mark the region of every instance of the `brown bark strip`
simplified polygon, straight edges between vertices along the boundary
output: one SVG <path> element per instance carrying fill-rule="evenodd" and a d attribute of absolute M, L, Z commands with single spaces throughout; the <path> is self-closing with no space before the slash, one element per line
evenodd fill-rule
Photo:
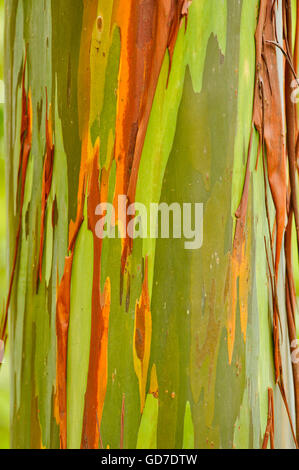
<path fill-rule="evenodd" d="M 275 280 L 272 274 L 271 268 L 271 264 L 269 258 L 266 241 L 264 238 L 266 256 L 272 296 L 273 320 L 273 331 L 272 331 L 274 351 L 274 356 L 275 382 L 278 383 L 282 380 L 282 365 L 280 347 L 279 324 L 279 310 L 277 298 L 277 293 Z"/>
<path fill-rule="evenodd" d="M 270 387 L 268 390 L 268 415 L 267 424 L 263 441 L 262 448 L 263 449 L 267 449 L 269 438 L 270 436 L 270 445 L 271 449 L 274 449 L 274 434 L 275 430 L 274 415 L 274 404 L 273 391 Z"/>
<path fill-rule="evenodd" d="M 286 77 L 285 90 L 287 141 L 291 194 L 291 209 L 289 213 L 298 211 L 296 197 L 296 188 L 294 182 L 295 154 L 297 127 L 295 108 L 290 99 L 291 82 L 295 71 L 289 51 L 292 43 L 291 18 L 290 0 L 284 0 L 283 6 L 284 24 L 284 30 L 287 34 L 286 42 L 287 52 L 277 43 L 276 22 L 276 14 L 277 2 L 270 0 L 260 0 L 259 17 L 255 35 L 256 47 L 256 74 L 252 122 L 259 134 L 259 143 L 258 154 L 262 151 L 266 210 L 270 241 L 271 260 L 269 256 L 265 239 L 265 246 L 273 304 L 273 340 L 275 375 L 275 380 L 279 387 L 287 412 L 295 445 L 298 446 L 288 405 L 284 386 L 282 364 L 280 349 L 280 335 L 279 330 L 280 316 L 276 286 L 287 212 L 287 182 L 285 142 L 282 110 L 276 52 L 276 47 L 281 49 L 286 59 Z M 247 209 L 251 139 L 251 135 L 250 140 L 245 180 L 241 202 L 236 214 L 237 220 L 233 253 L 240 253 L 244 234 L 245 217 Z M 286 305 L 290 340 L 295 334 L 294 313 L 292 309 L 294 305 L 294 294 L 292 287 L 290 263 L 291 259 L 290 228 L 287 230 L 285 244 L 287 263 Z M 276 238 L 275 257 L 273 253 L 273 244 L 267 194 L 267 185 L 268 181 L 275 208 Z M 266 448 L 270 432 L 270 440 L 272 431 L 273 395 L 272 390 L 269 394 L 269 418 L 264 443 Z M 298 371 L 295 365 L 293 372 L 296 398 L 299 392 Z M 295 54 L 298 47 L 298 37 L 295 49 Z M 271 265 L 274 271 L 273 277 Z"/>
<path fill-rule="evenodd" d="M 183 18 L 187 18 L 190 1 L 182 0 L 145 0 L 137 2 L 133 0 L 119 0 L 119 5 L 116 15 L 116 19 L 121 31 L 121 52 L 117 111 L 116 128 L 115 159 L 117 167 L 116 184 L 114 203 L 118 219 L 118 195 L 128 195 L 128 204 L 134 203 L 140 161 L 152 105 L 163 61 L 167 50 L 170 52 L 170 66 L 179 29 Z M 124 273 L 127 258 L 132 249 L 132 240 L 127 236 L 123 241 L 122 260 L 122 273 Z M 117 220 L 120 226 L 125 226 L 125 220 Z"/>
<path fill-rule="evenodd" d="M 276 41 L 276 31 L 274 6 L 272 0 L 261 0 L 258 25 L 256 31 L 256 79 L 253 118 L 254 124 L 260 136 L 263 158 L 263 166 L 265 182 L 265 200 L 270 240 L 270 247 L 275 274 L 273 278 L 270 262 L 265 244 L 273 301 L 273 335 L 275 379 L 279 386 L 289 419 L 291 429 L 296 447 L 298 446 L 290 414 L 285 392 L 280 349 L 279 326 L 279 310 L 276 287 L 281 249 L 285 228 L 287 193 L 286 160 L 284 142 L 283 121 L 277 65 L 276 50 L 271 43 Z M 271 229 L 267 197 L 267 190 L 266 167 L 264 151 L 265 146 L 267 161 L 267 175 L 276 212 L 276 247 L 275 260 L 272 251 Z M 291 73 L 291 67 L 286 63 Z"/>
<path fill-rule="evenodd" d="M 291 53 L 292 47 L 292 19 L 291 2 L 288 0 L 284 0 L 284 9 L 285 13 L 284 32 L 288 55 L 293 58 L 294 68 L 292 65 L 291 60 L 286 62 L 285 81 L 286 127 L 287 125 L 287 147 L 288 151 L 290 196 L 288 216 L 288 222 L 286 230 L 285 245 L 286 267 L 286 307 L 291 356 L 292 358 L 292 350 L 297 349 L 297 342 L 295 318 L 296 304 L 292 262 L 292 225 L 294 216 L 297 238 L 297 245 L 299 249 L 299 219 L 297 195 L 296 180 L 296 143 L 298 131 L 297 108 L 290 98 L 291 92 L 291 84 L 293 80 L 293 68 L 297 74 L 298 65 L 299 17 L 299 3 L 297 0 L 295 44 L 293 57 Z M 298 442 L 299 436 L 299 364 L 292 360 L 292 366 L 294 387 L 296 418 L 296 436 Z"/>
<path fill-rule="evenodd" d="M 276 50 L 268 41 L 276 41 L 275 13 L 272 14 L 272 0 L 261 0 L 259 18 L 255 36 L 256 40 L 256 74 L 255 93 L 253 113 L 253 122 L 259 134 L 261 142 L 264 141 L 267 158 L 267 175 L 276 212 L 276 241 L 275 264 L 275 277 L 277 278 L 285 224 L 286 214 L 286 194 L 287 190 L 286 157 L 285 153 L 283 119 L 277 63 Z"/>
<path fill-rule="evenodd" d="M 99 140 L 97 140 L 94 151 L 93 164 L 93 168 L 91 176 L 88 197 L 88 227 L 93 233 L 93 238 L 94 256 L 92 300 L 91 327 L 91 332 L 89 365 L 84 410 L 83 425 L 81 441 L 81 448 L 89 448 L 96 449 L 99 447 L 100 435 L 100 428 L 107 383 L 108 351 L 108 334 L 111 294 L 110 278 L 106 279 L 103 295 L 100 290 L 101 260 L 102 239 L 98 238 L 94 230 L 96 223 L 96 208 L 99 203 L 107 200 L 107 194 L 108 184 L 102 184 L 102 192 L 99 188 Z M 101 176 L 105 179 L 105 174 Z"/>
<path fill-rule="evenodd" d="M 296 303 L 296 295 L 294 279 L 293 273 L 292 256 L 292 238 L 293 216 L 293 212 L 290 206 L 288 216 L 288 222 L 286 230 L 285 241 L 285 247 L 286 269 L 286 281 L 289 293 L 290 306 L 293 318 L 295 321 L 295 314 L 297 306 Z"/>
<path fill-rule="evenodd" d="M 21 144 L 18 173 L 18 189 L 17 193 L 20 191 L 20 196 L 18 202 L 18 193 L 17 196 L 17 206 L 19 209 L 19 219 L 16 237 L 15 248 L 11 272 L 9 284 L 9 288 L 7 298 L 5 309 L 1 323 L 0 338 L 6 343 L 7 335 L 6 331 L 7 329 L 8 311 L 9 309 L 12 291 L 19 248 L 22 223 L 22 218 L 24 197 L 28 162 L 32 143 L 32 109 L 31 94 L 30 89 L 27 96 L 25 86 L 26 56 L 27 57 L 25 52 L 22 81 L 22 104 L 21 127 L 21 131 L 20 138 Z"/>
<path fill-rule="evenodd" d="M 299 448 L 295 432 L 292 422 L 292 420 L 289 408 L 285 391 L 284 383 L 283 382 L 279 382 L 278 384 L 280 389 L 281 395 L 285 406 L 289 421 L 293 438 L 296 449 L 298 449 Z"/>
<path fill-rule="evenodd" d="M 298 58 L 299 50 L 299 3 L 297 0 L 296 7 L 296 25 L 295 36 L 294 55 L 294 68 L 297 73 L 298 70 L 298 62 L 299 56 Z"/>
<path fill-rule="evenodd" d="M 291 190 L 291 203 L 293 208 L 294 214 L 297 237 L 297 245 L 299 251 L 299 218 L 297 194 L 296 181 L 296 147 L 297 129 L 295 105 L 290 98 L 291 92 L 291 86 L 293 79 L 293 75 L 292 68 L 287 60 L 286 64 L 285 79 L 285 97 L 286 115 L 287 137 L 288 162 L 289 164 L 289 175 Z M 284 0 L 285 18 L 286 18 L 285 25 L 285 39 L 288 51 L 292 51 L 292 21 L 291 0 Z"/>
<path fill-rule="evenodd" d="M 24 145 L 27 133 L 28 132 L 29 116 L 28 100 L 25 88 L 25 77 L 27 58 L 27 50 L 25 50 L 25 55 L 23 68 L 22 81 L 22 95 L 21 128 L 20 141 L 21 145 L 19 161 L 18 173 L 17 186 L 16 205 L 18 208 L 18 201 L 20 182 L 23 159 Z"/>
<path fill-rule="evenodd" d="M 267 249 L 266 240 L 265 238 L 265 248 L 268 267 L 271 286 L 273 307 L 273 338 L 274 358 L 275 378 L 275 382 L 278 384 L 285 407 L 288 417 L 292 434 L 296 448 L 298 448 L 298 444 L 290 412 L 285 390 L 283 376 L 282 362 L 280 348 L 279 324 L 280 320 L 277 291 L 275 278 L 271 272 L 270 262 Z"/>
<path fill-rule="evenodd" d="M 44 161 L 42 186 L 41 207 L 40 241 L 39 258 L 37 274 L 37 290 L 40 281 L 42 280 L 42 264 L 44 241 L 45 217 L 47 205 L 48 197 L 51 189 L 52 181 L 53 170 L 54 152 L 54 146 L 52 136 L 52 126 L 51 107 L 51 103 L 49 109 L 49 120 L 48 117 L 48 105 L 47 90 L 46 93 L 46 152 Z"/>
<path fill-rule="evenodd" d="M 286 163 L 286 158 L 284 146 L 283 117 L 280 95 L 279 79 L 277 67 L 276 49 L 267 42 L 276 40 L 275 5 L 271 0 L 261 0 L 258 23 L 255 34 L 256 52 L 256 69 L 252 124 L 259 133 L 259 145 L 258 154 L 266 148 L 267 160 L 267 175 L 276 212 L 276 242 L 275 265 L 275 278 L 277 278 L 284 231 L 284 227 L 286 215 L 286 190 L 287 186 Z M 253 128 L 251 129 L 245 177 L 241 200 L 236 214 L 236 225 L 231 262 L 232 294 L 232 305 L 229 313 L 227 331 L 228 329 L 228 347 L 229 363 L 231 363 L 235 338 L 235 327 L 237 292 L 236 287 L 238 276 L 241 280 L 241 272 L 246 272 L 245 265 L 245 230 L 249 190 L 252 137 Z M 243 332 L 244 338 L 246 338 L 246 311 L 245 318 L 241 319 L 244 325 Z M 267 181 L 265 177 L 265 192 L 267 189 Z"/>
<path fill-rule="evenodd" d="M 64 271 L 57 293 L 56 316 L 57 353 L 56 368 L 56 384 L 55 407 L 55 416 L 60 429 L 60 449 L 67 449 L 67 363 L 67 351 L 68 335 L 70 311 L 70 301 L 71 275 L 73 259 L 73 251 L 70 256 L 66 257 Z"/>
<path fill-rule="evenodd" d="M 286 231 L 285 242 L 286 270 L 286 304 L 287 320 L 289 337 L 291 358 L 292 358 L 292 367 L 294 387 L 296 417 L 296 435 L 298 441 L 299 431 L 299 363 L 293 360 L 293 353 L 297 351 L 298 348 L 297 343 L 295 316 L 296 308 L 296 298 L 293 274 L 292 257 L 292 234 L 293 212 L 290 208 L 288 219 L 288 223 Z"/>
<path fill-rule="evenodd" d="M 108 334 L 111 294 L 111 290 L 110 279 L 108 278 L 105 283 L 103 296 L 101 294 L 101 303 L 100 310 L 92 312 L 92 322 L 89 365 L 84 411 L 83 426 L 81 442 L 81 448 L 94 449 L 98 449 L 100 440 L 100 427 L 107 385 L 108 357 Z M 94 298 L 93 302 L 97 302 Z"/>

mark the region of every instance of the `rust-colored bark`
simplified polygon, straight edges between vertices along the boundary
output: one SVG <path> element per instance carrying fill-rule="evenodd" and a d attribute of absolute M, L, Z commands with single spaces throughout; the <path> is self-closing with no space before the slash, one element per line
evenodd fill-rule
<path fill-rule="evenodd" d="M 120 28 L 122 41 L 117 109 L 115 152 L 115 159 L 117 167 L 116 184 L 114 203 L 118 219 L 118 195 L 128 195 L 128 204 L 134 203 L 140 161 L 152 105 L 163 61 L 168 49 L 170 57 L 170 67 L 178 32 L 182 19 L 187 16 L 190 1 L 182 0 L 162 0 L 158 2 L 154 0 L 150 0 L 146 2 L 127 2 L 127 0 L 120 0 L 116 16 L 116 20 Z M 132 239 L 125 237 L 123 245 L 122 262 L 122 272 L 124 272 L 127 258 L 132 248 Z M 125 226 L 126 221 L 118 220 L 120 227 Z"/>
<path fill-rule="evenodd" d="M 268 41 L 276 41 L 276 37 L 275 12 L 272 8 L 272 2 L 267 0 L 262 0 L 260 6 L 259 20 L 255 36 L 256 42 L 256 69 L 255 92 L 253 115 L 253 122 L 259 134 L 263 153 L 265 147 L 267 158 L 267 175 L 276 212 L 276 240 L 275 263 L 275 278 L 277 279 L 280 256 L 285 225 L 286 213 L 286 194 L 287 186 L 286 161 L 282 107 L 278 73 L 276 50 Z"/>
<path fill-rule="evenodd" d="M 297 238 L 298 250 L 299 248 L 299 218 L 297 194 L 296 181 L 296 147 L 297 129 L 295 104 L 291 99 L 291 89 L 293 78 L 294 78 L 293 73 L 294 67 L 291 67 L 290 61 L 286 61 L 285 82 L 285 97 L 286 115 L 287 137 L 288 162 L 289 164 L 289 175 L 291 191 L 291 203 L 293 208 Z M 292 23 L 291 0 L 284 0 L 285 12 L 285 37 L 287 53 L 293 60 L 293 56 L 290 51 L 292 51 Z"/>
<path fill-rule="evenodd" d="M 297 11 L 296 17 L 297 21 L 296 28 L 294 52 L 292 56 L 292 19 L 291 2 L 288 0 L 284 0 L 285 16 L 284 33 L 287 51 L 289 58 L 286 62 L 285 83 L 285 99 L 286 113 L 287 143 L 289 170 L 289 190 L 290 196 L 288 216 L 288 222 L 286 232 L 285 244 L 286 266 L 286 307 L 290 346 L 291 354 L 294 347 L 297 343 L 295 316 L 296 303 L 292 263 L 292 244 L 291 240 L 292 234 L 292 225 L 294 217 L 297 237 L 297 245 L 299 249 L 299 219 L 296 180 L 296 143 L 298 131 L 297 109 L 291 98 L 291 86 L 293 79 L 293 71 L 297 72 L 298 64 L 299 10 L 299 2 L 297 2 Z M 297 441 L 299 438 L 299 366 L 296 362 L 292 361 L 295 400 L 296 420 L 296 431 Z"/>
<path fill-rule="evenodd" d="M 268 415 L 267 424 L 263 441 L 262 448 L 263 449 L 267 449 L 269 438 L 270 436 L 270 445 L 271 449 L 275 449 L 274 442 L 274 434 L 275 430 L 274 415 L 274 404 L 273 391 L 270 387 L 268 390 Z"/>
<path fill-rule="evenodd" d="M 41 212 L 40 235 L 40 239 L 39 258 L 37 274 L 37 287 L 39 282 L 42 278 L 42 266 L 43 250 L 44 240 L 45 218 L 46 211 L 48 198 L 51 188 L 52 182 L 53 168 L 54 154 L 54 147 L 52 135 L 52 126 L 51 107 L 51 103 L 49 109 L 49 120 L 48 117 L 48 103 L 47 92 L 46 95 L 46 149 L 43 170 L 42 192 L 41 201 Z"/>
<path fill-rule="evenodd" d="M 26 62 L 26 52 L 23 66 L 22 85 L 22 104 L 21 127 L 20 139 L 21 145 L 18 171 L 17 198 L 17 204 L 19 221 L 16 236 L 15 248 L 9 284 L 7 299 L 5 309 L 1 323 L 0 337 L 5 343 L 7 338 L 7 327 L 8 313 L 11 297 L 19 248 L 21 231 L 24 197 L 28 162 L 32 143 L 32 111 L 31 92 L 26 93 L 25 84 Z"/>
<path fill-rule="evenodd" d="M 103 295 L 100 290 L 101 260 L 102 239 L 98 238 L 94 230 L 96 223 L 96 208 L 99 203 L 107 201 L 107 185 L 103 185 L 101 193 L 99 186 L 99 141 L 97 141 L 95 146 L 93 164 L 88 196 L 88 223 L 89 229 L 93 231 L 94 260 L 93 275 L 91 331 L 89 365 L 85 400 L 81 448 L 98 448 L 100 436 L 100 427 L 107 384 L 108 334 L 111 292 L 110 279 L 106 279 Z"/>
<path fill-rule="evenodd" d="M 291 357 L 293 352 L 297 350 L 297 340 L 295 319 L 296 303 L 295 289 L 294 285 L 292 261 L 292 223 L 293 221 L 292 212 L 290 210 L 286 232 L 285 241 L 286 270 L 286 279 L 285 283 L 286 293 L 286 307 L 288 328 L 290 345 Z M 299 365 L 296 361 L 292 360 L 292 365 L 294 385 L 295 403 L 296 417 L 299 417 Z M 299 420 L 296 418 L 296 430 L 297 440 L 299 435 Z"/>
<path fill-rule="evenodd" d="M 60 428 L 60 446 L 63 450 L 67 448 L 67 390 L 66 386 L 67 382 L 67 353 L 68 335 L 70 311 L 70 299 L 71 277 L 73 257 L 73 253 L 65 259 L 65 264 L 64 273 L 58 288 L 57 298 L 56 317 L 57 350 L 57 361 L 56 365 L 57 369 L 56 374 L 56 419 Z"/>
<path fill-rule="evenodd" d="M 277 277 L 285 225 L 286 211 L 286 192 L 287 184 L 285 147 L 284 142 L 284 130 L 276 52 L 275 48 L 268 43 L 271 41 L 276 42 L 275 5 L 271 0 L 261 0 L 258 22 L 255 35 L 256 49 L 256 69 L 252 124 L 259 133 L 259 143 L 258 156 L 262 151 L 265 180 L 265 193 L 268 180 L 276 212 L 276 244 L 274 261 L 275 281 Z M 242 283 L 242 272 L 247 276 L 245 249 L 245 230 L 249 190 L 252 137 L 252 128 L 249 143 L 245 178 L 241 200 L 236 214 L 236 225 L 231 263 L 232 291 L 232 304 L 228 321 L 228 345 L 229 361 L 231 364 L 235 337 L 235 324 L 237 293 L 236 287 L 238 278 Z M 274 326 L 275 358 L 277 375 L 279 370 L 279 331 Z M 247 311 L 244 311 L 241 320 L 242 331 L 245 339 L 246 337 Z M 273 319 L 274 325 L 278 324 L 278 312 L 274 308 Z M 269 225 L 268 204 L 266 194 L 266 207 Z M 264 159 L 264 148 L 267 156 L 266 165 Z M 269 234 L 271 239 L 270 224 L 269 226 Z"/>

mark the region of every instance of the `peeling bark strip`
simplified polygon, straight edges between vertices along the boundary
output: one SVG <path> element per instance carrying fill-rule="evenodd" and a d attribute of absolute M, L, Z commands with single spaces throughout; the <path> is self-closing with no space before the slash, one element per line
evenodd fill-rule
<path fill-rule="evenodd" d="M 261 0 L 260 4 L 259 17 L 255 35 L 256 47 L 256 72 L 252 123 L 259 133 L 259 145 L 258 154 L 262 152 L 265 192 L 265 201 L 269 232 L 271 257 L 268 253 L 267 246 L 265 239 L 265 247 L 272 294 L 273 314 L 273 337 L 275 376 L 276 382 L 279 386 L 289 419 L 292 432 L 296 446 L 298 446 L 289 410 L 284 386 L 282 364 L 280 349 L 280 317 L 277 290 L 276 286 L 283 238 L 286 232 L 285 246 L 287 275 L 286 280 L 286 307 L 290 341 L 296 339 L 295 317 L 294 310 L 295 306 L 293 276 L 291 262 L 291 222 L 294 209 L 296 228 L 297 228 L 298 213 L 295 174 L 295 149 L 296 145 L 295 136 L 297 128 L 297 117 L 294 106 L 290 98 L 291 83 L 293 79 L 294 69 L 290 52 L 292 45 L 292 31 L 291 4 L 289 0 L 283 0 L 284 35 L 287 51 L 278 44 L 276 29 L 276 11 L 277 3 L 272 0 Z M 243 259 L 241 248 L 245 239 L 244 229 L 247 207 L 250 172 L 250 162 L 252 135 L 251 131 L 248 153 L 245 181 L 240 205 L 236 214 L 237 220 L 233 251 L 233 261 Z M 283 118 L 276 51 L 275 45 L 282 50 L 286 58 L 285 102 L 287 134 L 287 144 L 289 167 L 291 201 L 288 215 L 289 221 L 287 230 L 285 232 L 285 222 L 287 215 L 287 181 L 285 141 Z M 272 248 L 273 244 L 267 195 L 267 180 L 269 184 L 275 208 L 276 234 L 276 242 L 275 257 Z M 296 406 L 296 420 L 297 440 L 299 433 L 299 374 L 297 365 L 293 364 L 293 372 Z M 229 321 L 228 343 L 230 363 L 234 338 L 235 318 L 234 314 L 233 321 Z M 273 395 L 269 394 L 269 412 L 272 417 Z M 264 442 L 267 447 L 268 439 L 265 434 Z M 298 47 L 298 37 L 297 37 L 295 53 Z M 274 271 L 273 277 L 271 265 Z"/>
<path fill-rule="evenodd" d="M 103 408 L 106 391 L 107 383 L 108 351 L 108 334 L 111 294 L 110 278 L 106 279 L 103 295 L 100 290 L 101 259 L 102 239 L 97 238 L 94 228 L 96 224 L 96 208 L 99 203 L 107 200 L 107 196 L 105 192 L 101 194 L 99 188 L 99 139 L 95 145 L 92 171 L 88 196 L 88 227 L 93 233 L 94 255 L 93 283 L 92 296 L 91 329 L 90 352 L 87 385 L 85 396 L 85 401 L 81 444 L 81 448 L 90 448 L 94 449 L 99 447 L 100 429 Z"/>
<path fill-rule="evenodd" d="M 292 67 L 292 62 L 294 58 L 292 54 L 292 43 L 293 45 L 291 0 L 284 0 L 285 17 L 284 32 L 287 53 L 291 60 L 286 61 L 285 80 L 285 96 L 286 116 L 287 138 L 287 144 L 289 168 L 289 176 L 291 192 L 291 203 L 293 208 L 297 238 L 297 245 L 299 251 L 299 219 L 298 204 L 296 182 L 296 134 L 298 126 L 296 120 L 297 114 L 295 110 L 295 105 L 290 98 L 290 92 L 292 84 L 294 67 Z"/>
<path fill-rule="evenodd" d="M 272 0 L 261 0 L 258 23 L 255 35 L 256 49 L 256 69 L 252 124 L 257 130 L 259 134 L 259 144 L 258 155 L 261 150 L 264 159 L 264 146 L 267 154 L 267 175 L 276 211 L 276 234 L 275 279 L 277 279 L 286 215 L 286 191 L 287 187 L 286 168 L 286 160 L 284 142 L 284 132 L 276 52 L 267 42 L 276 40 L 275 11 L 275 6 Z M 237 293 L 237 281 L 239 278 L 239 288 L 241 323 L 241 330 L 246 341 L 247 316 L 248 318 L 246 295 L 248 295 L 248 288 L 246 289 L 249 268 L 245 252 L 246 240 L 246 219 L 248 203 L 253 127 L 252 127 L 249 142 L 245 177 L 242 197 L 236 215 L 236 225 L 230 269 L 231 306 L 229 313 L 227 328 L 228 334 L 228 351 L 229 361 L 231 365 L 235 340 Z M 274 326 L 276 350 L 275 357 L 277 363 L 279 335 L 278 329 Z M 275 308 L 274 315 L 274 324 L 278 325 L 277 313 Z M 267 180 L 264 167 L 265 181 L 265 192 L 267 189 Z M 266 199 L 267 218 L 270 224 L 268 213 L 268 204 Z M 278 363 L 275 371 L 279 370 Z M 270 225 L 269 227 L 269 233 L 271 238 Z M 227 286 L 225 293 L 229 292 Z"/>
<path fill-rule="evenodd" d="M 146 256 L 145 263 L 145 269 L 141 295 L 139 301 L 136 302 L 134 329 L 134 334 L 133 353 L 135 370 L 139 383 L 140 402 L 141 414 L 143 411 L 145 401 L 147 377 L 150 354 L 152 329 L 152 322 L 150 308 L 150 303 L 148 287 L 148 259 Z"/>
<path fill-rule="evenodd" d="M 40 241 L 39 258 L 37 274 L 37 287 L 42 278 L 42 264 L 44 241 L 45 217 L 46 210 L 47 206 L 48 197 L 51 189 L 52 181 L 53 169 L 54 151 L 54 147 L 52 135 L 52 124 L 51 107 L 51 103 L 49 109 L 49 120 L 48 117 L 48 103 L 47 90 L 46 93 L 46 152 L 44 161 L 43 174 L 42 186 L 41 207 Z"/>
<path fill-rule="evenodd" d="M 118 220 L 118 195 L 128 194 L 128 204 L 134 203 L 140 161 L 154 96 L 165 54 L 168 48 L 171 64 L 179 28 L 183 18 L 187 18 L 190 1 L 184 0 L 162 0 L 158 2 L 154 0 L 144 0 L 136 2 L 135 0 L 119 0 L 119 7 L 116 14 L 116 21 L 121 31 L 121 52 L 117 108 L 115 154 L 117 168 L 114 204 Z M 124 272 L 127 258 L 132 249 L 132 241 L 128 236 L 123 243 L 122 262 L 122 275 Z M 126 226 L 125 221 L 117 220 L 120 226 Z"/>
<path fill-rule="evenodd" d="M 276 41 L 276 25 L 275 6 L 272 0 L 261 0 L 259 18 L 258 24 L 255 36 L 256 42 L 256 75 L 253 114 L 253 123 L 259 134 L 260 142 L 260 147 L 263 153 L 265 147 L 267 158 L 267 175 L 276 212 L 276 240 L 275 263 L 275 279 L 277 280 L 281 249 L 285 226 L 286 212 L 287 179 L 286 172 L 286 161 L 283 120 L 276 50 L 268 41 Z"/>
<path fill-rule="evenodd" d="M 18 174 L 17 197 L 17 207 L 19 211 L 19 219 L 16 237 L 14 255 L 9 283 L 9 287 L 5 310 L 1 324 L 0 338 L 6 343 L 7 338 L 7 327 L 8 313 L 11 297 L 15 274 L 17 260 L 19 249 L 22 221 L 24 197 L 28 162 L 32 143 L 32 108 L 31 93 L 30 88 L 27 96 L 25 88 L 25 78 L 27 55 L 25 52 L 22 80 L 22 104 L 21 127 L 20 141 L 21 145 L 19 161 Z"/>
<path fill-rule="evenodd" d="M 298 420 L 299 412 L 299 364 L 297 360 L 293 360 L 293 354 L 296 354 L 298 349 L 297 340 L 295 316 L 296 312 L 296 297 L 293 274 L 292 259 L 292 229 L 293 217 L 292 210 L 290 210 L 288 216 L 288 223 L 286 231 L 285 240 L 286 271 L 285 290 L 286 288 L 286 309 L 290 346 L 290 350 L 292 361 L 292 366 L 294 387 L 296 418 L 296 432 L 297 440 L 298 442 L 299 430 L 299 418 Z"/>
<path fill-rule="evenodd" d="M 275 279 L 277 280 L 281 250 L 285 227 L 287 183 L 283 117 L 276 51 L 270 43 L 276 41 L 276 19 L 275 14 L 276 2 L 272 0 L 261 0 L 260 4 L 259 17 L 255 35 L 256 51 L 256 69 L 252 124 L 258 132 L 259 138 L 258 158 L 261 151 L 264 159 L 264 147 L 267 155 L 267 176 L 264 168 L 265 180 L 265 191 L 267 191 L 267 180 L 268 180 L 276 212 L 276 231 L 275 268 Z M 248 268 L 245 253 L 245 231 L 248 202 L 250 175 L 250 169 L 253 131 L 252 127 L 249 142 L 245 178 L 241 201 L 236 214 L 236 225 L 231 263 L 231 273 L 232 305 L 228 321 L 228 345 L 229 363 L 231 363 L 235 339 L 236 307 L 237 295 L 237 278 L 242 287 L 248 275 Z M 244 338 L 246 341 L 247 309 L 241 309 L 242 301 L 240 301 L 241 321 L 241 327 Z M 269 225 L 268 206 L 266 208 Z M 271 232 L 269 227 L 269 233 L 271 238 Z"/>
<path fill-rule="evenodd" d="M 274 434 L 275 430 L 274 415 L 274 404 L 273 391 L 270 387 L 268 390 L 268 415 L 267 424 L 263 441 L 262 448 L 263 449 L 267 449 L 269 437 L 270 437 L 270 443 L 271 449 L 275 449 L 274 442 Z"/>
<path fill-rule="evenodd" d="M 70 311 L 70 299 L 71 277 L 73 258 L 73 253 L 65 259 L 65 266 L 63 275 L 57 293 L 56 322 L 57 345 L 56 380 L 55 411 L 55 417 L 60 429 L 60 449 L 67 449 L 67 391 L 66 387 L 67 379 L 67 353 L 68 335 Z"/>
<path fill-rule="evenodd" d="M 100 429 L 102 414 L 106 392 L 107 384 L 108 356 L 108 332 L 111 297 L 111 290 L 110 279 L 107 278 L 104 288 L 104 292 L 101 296 L 101 303 L 100 310 L 96 311 L 93 310 L 92 319 L 92 331 L 90 347 L 90 359 L 86 393 L 85 396 L 85 402 L 81 448 L 87 448 L 96 449 L 99 447 Z"/>

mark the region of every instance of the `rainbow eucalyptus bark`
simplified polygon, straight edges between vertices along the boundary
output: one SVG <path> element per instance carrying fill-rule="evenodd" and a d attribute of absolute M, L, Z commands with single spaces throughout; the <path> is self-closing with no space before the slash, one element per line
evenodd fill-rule
<path fill-rule="evenodd" d="M 11 446 L 17 448 L 226 448 L 295 447 L 297 386 L 296 349 L 296 281 L 292 270 L 298 261 L 294 225 L 296 180 L 288 181 L 287 164 L 294 171 L 294 135 L 289 139 L 287 153 L 283 123 L 288 90 L 283 88 L 285 69 L 288 79 L 297 58 L 292 56 L 292 35 L 290 28 L 291 2 L 266 0 L 76 0 L 76 8 L 72 0 L 12 0 L 6 3 L 6 95 L 7 181 L 9 236 L 9 274 L 11 293 L 8 298 L 11 375 Z M 124 196 L 127 205 L 142 203 L 149 215 L 151 203 L 203 204 L 203 243 L 200 249 L 186 249 L 184 237 L 130 238 L 123 228 L 134 220 L 134 212 L 122 218 L 118 196 Z M 100 238 L 96 229 L 100 203 L 113 204 L 116 225 L 122 237 Z M 287 115 L 288 132 L 297 132 L 296 112 Z M 288 37 L 288 48 L 282 38 Z"/>

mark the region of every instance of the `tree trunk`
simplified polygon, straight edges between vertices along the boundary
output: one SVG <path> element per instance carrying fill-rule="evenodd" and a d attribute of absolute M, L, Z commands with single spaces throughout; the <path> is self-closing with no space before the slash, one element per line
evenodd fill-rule
<path fill-rule="evenodd" d="M 7 175 L 10 291 L 8 295 L 11 378 L 11 446 L 15 448 L 226 448 L 295 447 L 297 367 L 291 355 L 296 354 L 295 307 L 296 302 L 292 263 L 298 265 L 295 222 L 292 227 L 296 189 L 287 179 L 288 161 L 291 175 L 295 167 L 294 142 L 287 140 L 288 160 L 285 155 L 284 102 L 284 70 L 287 85 L 291 66 L 278 47 L 266 41 L 278 41 L 286 51 L 282 25 L 292 3 L 293 24 L 296 18 L 296 2 L 259 0 L 11 0 L 6 2 L 6 99 Z M 132 222 L 134 214 L 122 220 L 119 195 L 127 196 L 127 204 L 142 203 L 149 213 L 151 203 L 203 203 L 203 243 L 201 249 L 186 249 L 184 238 L 99 238 L 96 228 L 99 218 L 97 207 L 102 202 L 114 203 L 116 223 L 122 234 L 123 222 Z M 295 137 L 295 117 L 286 115 L 287 135 Z M 284 26 L 290 35 L 290 26 L 286 18 Z"/>

